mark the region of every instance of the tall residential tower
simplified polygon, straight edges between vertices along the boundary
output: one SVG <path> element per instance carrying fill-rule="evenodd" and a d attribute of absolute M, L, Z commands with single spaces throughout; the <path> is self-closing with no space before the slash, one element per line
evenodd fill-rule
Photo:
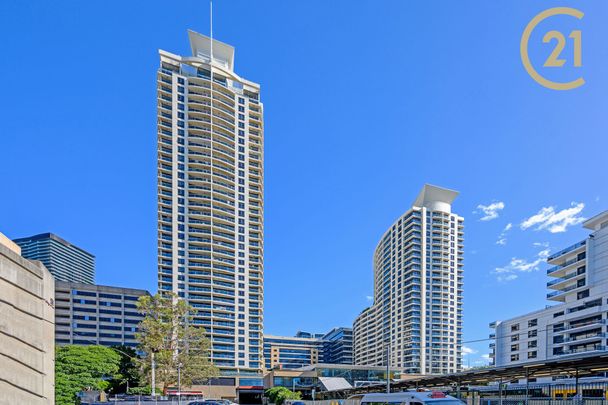
<path fill-rule="evenodd" d="M 451 204 L 458 194 L 454 191 L 430 185 L 425 185 L 410 209 L 397 220 L 383 235 L 374 253 L 374 304 L 363 311 L 354 322 L 354 362 L 358 365 L 387 365 L 399 368 L 408 373 L 437 374 L 452 373 L 461 370 L 462 332 L 463 253 L 463 218 L 451 212 Z"/>
<path fill-rule="evenodd" d="M 264 191 L 263 142 L 263 107 L 260 101 L 260 86 L 237 75 L 234 70 L 234 47 L 193 32 L 188 31 L 193 56 L 181 56 L 160 50 L 160 66 L 157 77 L 158 101 L 158 280 L 161 293 L 173 292 L 199 310 L 193 321 L 205 327 L 212 342 L 212 362 L 221 369 L 222 376 L 259 376 L 262 368 Z M 256 385 L 251 378 L 244 384 L 241 377 L 241 385 Z"/>

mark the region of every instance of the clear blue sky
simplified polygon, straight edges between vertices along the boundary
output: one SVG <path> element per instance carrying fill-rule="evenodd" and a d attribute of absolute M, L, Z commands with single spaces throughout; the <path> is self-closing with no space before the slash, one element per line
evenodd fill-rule
<path fill-rule="evenodd" d="M 561 215 L 574 223 L 608 208 L 606 160 L 608 120 L 607 32 L 608 2 L 567 2 L 583 10 L 583 69 L 587 85 L 574 91 L 558 92 L 540 87 L 525 73 L 519 58 L 519 40 L 526 23 L 541 10 L 561 4 L 548 1 L 285 1 L 215 0 L 215 37 L 236 47 L 236 72 L 262 85 L 266 128 L 265 329 L 272 334 L 293 334 L 297 329 L 325 331 L 334 326 L 348 325 L 369 302 L 372 291 L 372 253 L 380 236 L 410 205 L 425 181 L 461 191 L 453 209 L 466 219 L 465 314 L 465 341 L 487 337 L 487 322 L 543 307 L 546 288 L 542 257 L 543 243 L 555 251 L 585 236 L 579 224 L 567 227 L 565 232 L 552 233 Z M 98 283 L 156 289 L 156 90 L 157 48 L 188 54 L 187 28 L 208 33 L 208 2 L 8 1 L 0 3 L 2 78 L 0 158 L 0 231 L 14 238 L 51 230 L 96 255 Z M 534 35 L 530 52 L 538 67 L 551 50 Z M 477 206 L 501 202 L 505 205 L 494 220 L 480 220 L 484 214 Z M 465 362 L 476 364 L 487 351 L 487 342 L 467 345 L 474 351 Z M 548 207 L 541 221 L 522 230 L 521 222 Z M 557 28 L 572 29 L 573 20 L 558 17 L 552 22 Z M 503 246 L 496 243 L 508 223 L 512 223 Z M 552 77 L 578 74 L 572 67 Z M 563 55 L 572 53 L 570 42 Z"/>

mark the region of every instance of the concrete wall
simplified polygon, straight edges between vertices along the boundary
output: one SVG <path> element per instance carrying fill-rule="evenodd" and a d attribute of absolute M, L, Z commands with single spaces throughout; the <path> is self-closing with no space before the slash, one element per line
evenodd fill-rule
<path fill-rule="evenodd" d="M 41 263 L 28 261 L 0 243 L 0 405 L 11 404 L 54 404 L 54 278 Z"/>

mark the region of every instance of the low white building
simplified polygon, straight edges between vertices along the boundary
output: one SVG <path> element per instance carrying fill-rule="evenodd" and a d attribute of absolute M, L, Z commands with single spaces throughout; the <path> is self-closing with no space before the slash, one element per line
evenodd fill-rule
<path fill-rule="evenodd" d="M 588 238 L 549 256 L 547 262 L 551 267 L 547 269 L 547 275 L 551 278 L 546 286 L 552 291 L 547 294 L 547 299 L 559 302 L 559 304 L 509 320 L 492 322 L 489 327 L 496 329 L 490 337 L 496 339 L 491 344 L 493 365 L 502 366 L 526 363 L 532 361 L 547 360 L 584 354 L 585 355 L 607 351 L 608 285 L 608 210 L 582 223 L 591 232 Z"/>

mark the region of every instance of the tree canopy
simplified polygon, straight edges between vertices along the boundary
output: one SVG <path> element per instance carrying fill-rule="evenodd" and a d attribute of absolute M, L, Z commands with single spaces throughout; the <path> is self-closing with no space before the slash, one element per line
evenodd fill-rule
<path fill-rule="evenodd" d="M 265 395 L 269 398 L 269 402 L 276 405 L 282 405 L 285 400 L 297 400 L 301 399 L 301 392 L 294 392 L 285 387 L 274 387 L 266 390 Z"/>
<path fill-rule="evenodd" d="M 110 348 L 101 346 L 85 346 L 67 345 L 56 348 L 55 369 L 56 384 L 55 389 L 56 405 L 73 405 L 77 399 L 76 394 L 83 390 L 104 390 L 108 388 L 111 380 L 117 377 L 119 372 L 121 357 L 116 351 Z"/>
<path fill-rule="evenodd" d="M 156 382 L 164 387 L 176 386 L 178 378 L 178 365 L 181 371 L 181 384 L 187 387 L 195 382 L 202 383 L 207 379 L 219 375 L 219 370 L 210 363 L 210 342 L 206 335 L 206 330 L 201 326 L 195 326 L 192 321 L 192 315 L 196 313 L 195 309 L 173 295 L 166 297 L 157 294 L 153 296 L 141 296 L 138 302 L 138 308 L 145 318 L 140 322 L 137 337 L 140 342 L 141 350 L 148 354 L 139 361 L 150 382 L 151 364 L 150 354 L 154 353 L 156 368 Z"/>

